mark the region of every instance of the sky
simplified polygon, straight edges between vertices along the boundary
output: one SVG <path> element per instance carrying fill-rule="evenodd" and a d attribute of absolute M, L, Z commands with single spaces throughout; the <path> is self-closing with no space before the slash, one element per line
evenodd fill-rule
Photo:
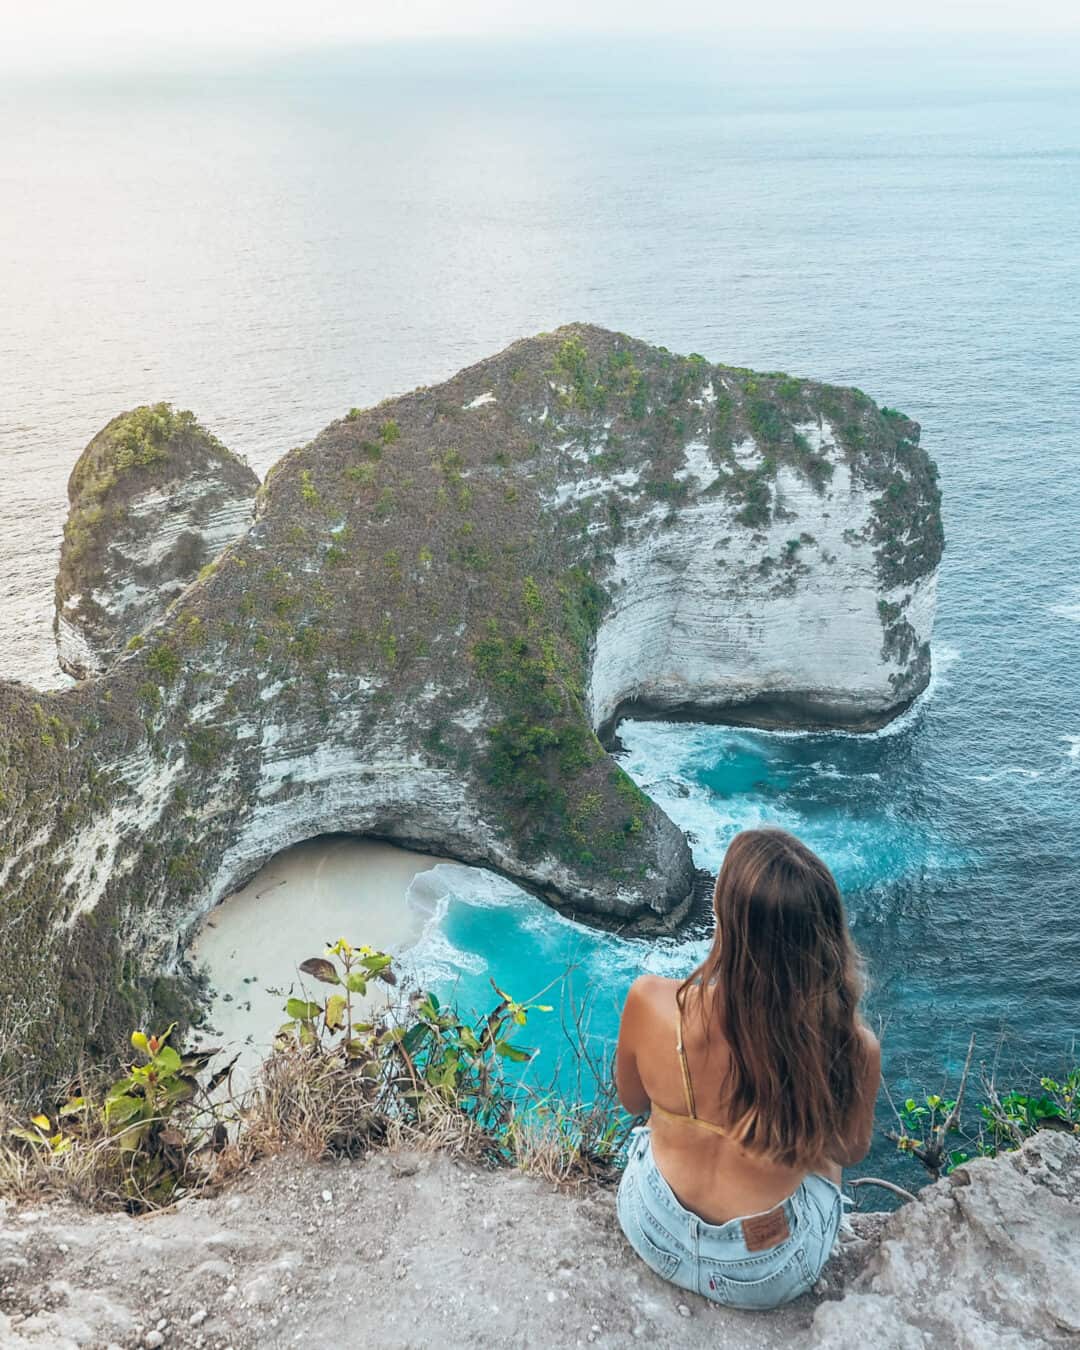
<path fill-rule="evenodd" d="M 892 7 L 861 0 L 767 0 L 662 0 L 473 0 L 184 0 L 183 5 L 137 0 L 0 0 L 0 68 L 31 73 L 68 69 L 103 70 L 149 61 L 156 65 L 220 54 L 254 57 L 302 47 L 440 37 L 506 39 L 565 33 L 640 37 L 654 32 L 667 37 L 706 35 L 714 39 L 735 31 L 782 32 L 789 42 L 795 34 L 876 33 L 901 37 L 915 32 L 1025 35 L 1080 31 L 1080 6 L 1073 0 L 906 0 Z"/>

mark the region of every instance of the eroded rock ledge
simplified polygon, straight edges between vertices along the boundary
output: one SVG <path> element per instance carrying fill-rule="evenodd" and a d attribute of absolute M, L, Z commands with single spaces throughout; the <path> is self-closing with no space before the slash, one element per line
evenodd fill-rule
<path fill-rule="evenodd" d="M 898 713 L 926 686 L 941 531 L 936 471 L 918 444 L 918 425 L 855 391 L 711 364 L 581 325 L 520 343 L 441 384 L 350 414 L 277 463 L 258 492 L 255 522 L 245 529 L 250 474 L 188 415 L 144 408 L 115 421 L 91 443 L 72 475 L 72 513 L 58 593 L 60 638 L 71 666 L 105 673 L 53 696 L 0 682 L 0 982 L 7 1062 L 31 1059 L 46 1073 L 68 1068 L 78 1053 L 110 1044 L 165 986 L 194 921 L 283 847 L 323 831 L 361 832 L 494 868 L 573 912 L 623 919 L 677 913 L 694 884 L 685 838 L 606 753 L 597 737 L 628 707 L 649 713 L 872 728 Z M 234 526 L 240 532 L 212 562 L 204 560 Z"/>

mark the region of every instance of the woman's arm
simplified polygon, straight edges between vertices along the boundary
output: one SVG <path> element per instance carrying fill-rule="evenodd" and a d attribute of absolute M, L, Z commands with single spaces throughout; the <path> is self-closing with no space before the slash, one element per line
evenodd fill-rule
<path fill-rule="evenodd" d="M 615 1085 L 621 1105 L 633 1116 L 647 1113 L 651 1104 L 638 1071 L 635 1048 L 639 1041 L 639 1032 L 644 1010 L 641 985 L 649 977 L 642 977 L 635 981 L 629 989 L 620 1022 L 615 1063 Z"/>
<path fill-rule="evenodd" d="M 873 1134 L 875 1105 L 880 1085 L 881 1067 L 880 1045 L 876 1037 L 867 1027 L 860 1027 L 866 1058 L 863 1077 L 859 1085 L 850 1123 L 845 1137 L 833 1151 L 832 1160 L 841 1166 L 852 1166 L 862 1161 L 870 1150 Z"/>

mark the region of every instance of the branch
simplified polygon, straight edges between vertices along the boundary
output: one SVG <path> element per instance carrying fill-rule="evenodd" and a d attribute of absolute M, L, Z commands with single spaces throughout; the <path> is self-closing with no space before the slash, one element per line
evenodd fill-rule
<path fill-rule="evenodd" d="M 964 1093 L 970 1069 L 975 1042 L 975 1035 L 971 1034 L 969 1045 L 955 1103 L 951 1112 L 941 1128 L 941 1139 L 943 1143 L 949 1132 L 958 1124 Z"/>
<path fill-rule="evenodd" d="M 1011 1135 L 1018 1148 L 1024 1144 L 1024 1135 L 1014 1123 L 1009 1120 L 993 1081 L 984 1079 L 984 1088 L 996 1112 L 995 1122 Z"/>
<path fill-rule="evenodd" d="M 932 1175 L 935 1181 L 939 1179 L 941 1174 L 942 1152 L 936 1145 L 929 1148 L 922 1148 L 914 1147 L 914 1141 L 908 1136 L 902 1136 L 893 1131 L 885 1131 L 885 1137 L 900 1146 L 905 1138 L 912 1146 L 902 1149 L 918 1160 Z"/>
<path fill-rule="evenodd" d="M 866 1178 L 849 1179 L 846 1184 L 852 1188 L 863 1186 L 876 1186 L 886 1190 L 896 1195 L 905 1201 L 916 1202 L 917 1196 L 904 1188 L 889 1181 L 880 1178 L 868 1177 Z"/>

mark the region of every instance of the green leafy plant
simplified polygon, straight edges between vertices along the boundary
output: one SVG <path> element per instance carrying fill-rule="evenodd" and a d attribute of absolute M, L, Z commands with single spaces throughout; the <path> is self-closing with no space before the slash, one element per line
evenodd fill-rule
<path fill-rule="evenodd" d="M 300 490 L 301 496 L 306 503 L 316 507 L 320 501 L 320 496 L 314 484 L 310 470 L 304 469 L 300 475 Z"/>
<path fill-rule="evenodd" d="M 917 1160 L 935 1180 L 976 1157 L 993 1157 L 1000 1151 L 1013 1151 L 1041 1129 L 1055 1129 L 1080 1134 L 1080 1065 L 1059 1081 L 1049 1077 L 1039 1078 L 1040 1093 L 1015 1089 L 1000 1094 L 992 1080 L 983 1078 L 983 1099 L 976 1103 L 976 1117 L 965 1119 L 962 1108 L 975 1044 L 972 1037 L 955 1099 L 936 1094 L 907 1098 L 895 1112 L 899 1129 L 886 1132 L 899 1151 Z"/>
<path fill-rule="evenodd" d="M 1080 1065 L 1059 1081 L 1045 1076 L 1039 1079 L 1041 1093 L 1012 1090 L 1001 1095 L 993 1094 L 988 1102 L 980 1103 L 979 1110 L 995 1147 L 1012 1146 L 1041 1129 L 1058 1129 L 1080 1134 Z"/>
<path fill-rule="evenodd" d="M 9 1136 L 29 1147 L 46 1162 L 84 1155 L 97 1180 L 97 1191 L 118 1198 L 133 1213 L 157 1208 L 200 1184 L 207 1177 L 206 1156 L 223 1148 L 228 1131 L 213 1095 L 231 1072 L 235 1059 L 201 1083 L 200 1077 L 217 1050 L 182 1052 L 173 1043 L 175 1023 L 160 1036 L 134 1031 L 130 1041 L 141 1058 L 97 1100 L 88 1090 L 74 1094 L 54 1110 L 33 1115 L 27 1125 L 10 1129 Z"/>
<path fill-rule="evenodd" d="M 355 947 L 342 937 L 319 956 L 302 961 L 299 971 L 334 989 L 321 1000 L 292 997 L 284 1007 L 290 1019 L 278 1029 L 276 1044 L 278 1053 L 300 1052 L 329 1058 L 367 1078 L 372 1086 L 369 1098 L 373 1109 L 416 1123 L 433 1111 L 451 1109 L 466 1116 L 483 1131 L 496 1137 L 511 1119 L 513 1094 L 501 1090 L 503 1065 L 528 1063 L 536 1052 L 514 1044 L 512 1038 L 532 1012 L 551 1012 L 552 1008 L 535 1000 L 520 1002 L 492 983 L 499 1002 L 485 1015 L 470 1019 L 461 1017 L 455 1007 L 443 1006 L 433 991 L 415 991 L 398 1006 L 356 1014 L 354 1000 L 365 998 L 374 984 L 397 985 L 391 956 L 366 946 Z"/>

